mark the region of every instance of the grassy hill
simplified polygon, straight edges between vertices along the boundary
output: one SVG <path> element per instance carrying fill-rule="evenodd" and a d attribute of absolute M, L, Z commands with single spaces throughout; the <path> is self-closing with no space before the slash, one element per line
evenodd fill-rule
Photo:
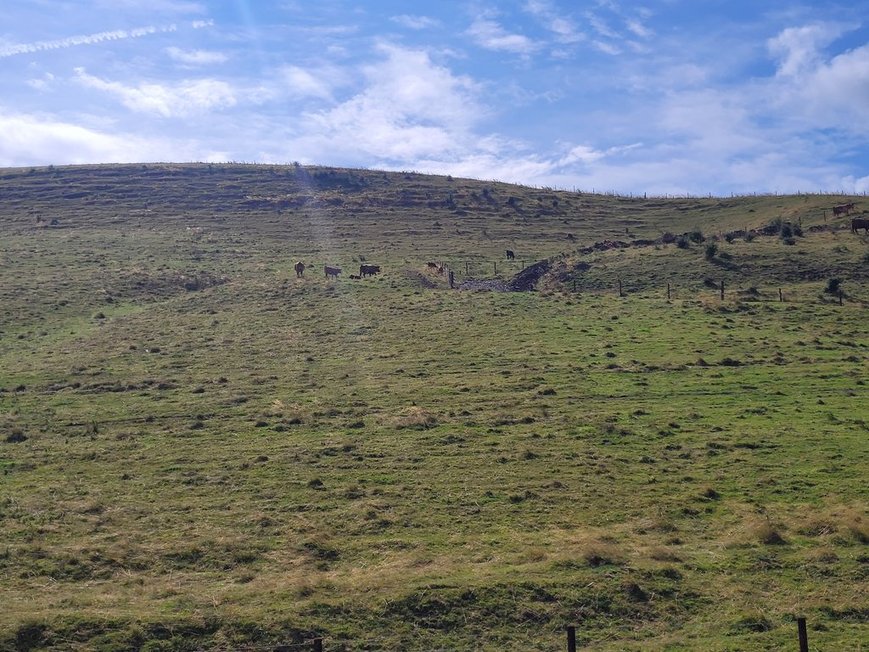
<path fill-rule="evenodd" d="M 762 650 L 796 648 L 796 615 L 808 616 L 812 649 L 856 649 L 867 642 L 867 393 L 869 241 L 830 213 L 845 197 L 624 198 L 414 174 L 292 166 L 152 164 L 0 170 L 0 602 L 0 649 L 272 649 L 322 636 L 327 650 L 562 649 L 565 624 L 576 624 L 581 645 L 597 650 Z M 540 259 L 550 263 L 535 292 L 455 291 L 427 262 L 445 263 L 459 281 L 511 276 Z M 348 279 L 362 263 L 379 264 L 384 273 L 361 281 Z M 324 278 L 324 264 L 344 268 L 337 281 Z M 309 267 L 302 279 L 291 268 L 298 259 Z"/>

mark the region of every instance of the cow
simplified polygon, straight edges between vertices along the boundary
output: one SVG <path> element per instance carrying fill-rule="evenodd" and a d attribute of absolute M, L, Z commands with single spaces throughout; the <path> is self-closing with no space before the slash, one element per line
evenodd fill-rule
<path fill-rule="evenodd" d="M 381 272 L 380 266 L 374 265 L 370 265 L 362 264 L 359 271 L 359 275 L 363 278 L 367 276 L 373 276 Z"/>
<path fill-rule="evenodd" d="M 851 211 L 855 209 L 855 205 L 852 201 L 851 203 L 837 205 L 832 208 L 834 217 L 841 215 L 848 215 Z"/>
<path fill-rule="evenodd" d="M 294 265 L 294 269 L 296 273 L 298 278 L 299 278 L 303 277 L 305 266 L 303 262 L 299 261 Z"/>
<path fill-rule="evenodd" d="M 507 251 L 506 249 L 506 258 L 509 260 L 513 260 L 515 259 L 515 255 L 513 251 L 508 249 Z"/>
<path fill-rule="evenodd" d="M 342 272 L 341 268 L 331 267 L 327 265 L 324 268 L 326 278 L 333 277 L 337 279 L 338 275 Z"/>
<path fill-rule="evenodd" d="M 852 232 L 856 234 L 860 228 L 865 229 L 865 233 L 869 235 L 869 218 L 852 218 L 851 223 L 851 228 Z"/>
<path fill-rule="evenodd" d="M 348 277 L 352 280 L 360 280 L 361 278 L 361 276 L 352 274 Z"/>

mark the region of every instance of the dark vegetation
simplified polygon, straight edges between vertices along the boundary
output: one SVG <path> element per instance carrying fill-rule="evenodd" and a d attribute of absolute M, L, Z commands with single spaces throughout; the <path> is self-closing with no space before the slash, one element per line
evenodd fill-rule
<path fill-rule="evenodd" d="M 866 642 L 867 516 L 867 240 L 828 211 L 845 198 L 821 196 L 668 199 L 612 197 L 415 174 L 293 166 L 133 165 L 0 170 L 0 645 L 0 649 L 269 649 L 325 635 L 328 650 L 560 649 L 564 624 L 576 624 L 580 643 L 596 650 L 794 650 L 794 617 L 807 615 L 816 649 L 857 649 Z M 324 279 L 324 264 L 354 271 L 363 263 L 380 265 L 383 273 L 363 279 Z M 469 291 L 449 290 L 444 264 Z M 292 269 L 299 259 L 309 266 L 302 279 Z"/>

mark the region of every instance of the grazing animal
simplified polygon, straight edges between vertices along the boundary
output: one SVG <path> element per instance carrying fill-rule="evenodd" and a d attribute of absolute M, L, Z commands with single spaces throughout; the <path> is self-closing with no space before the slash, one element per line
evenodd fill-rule
<path fill-rule="evenodd" d="M 337 279 L 338 275 L 342 272 L 341 268 L 331 267 L 327 265 L 324 268 L 326 278 L 333 277 Z"/>
<path fill-rule="evenodd" d="M 359 275 L 363 278 L 367 276 L 373 276 L 381 272 L 380 266 L 374 265 L 370 265 L 362 264 L 359 271 Z"/>
<path fill-rule="evenodd" d="M 853 233 L 858 233 L 858 229 L 862 228 L 865 229 L 865 233 L 869 235 L 869 218 L 852 218 L 851 223 L 851 228 Z"/>
<path fill-rule="evenodd" d="M 429 269 L 438 269 L 439 265 L 437 263 L 433 262 L 429 262 L 428 261 L 427 266 Z"/>
<path fill-rule="evenodd" d="M 305 266 L 300 260 L 299 262 L 298 262 L 294 265 L 294 269 L 296 273 L 299 278 L 303 277 Z"/>
<path fill-rule="evenodd" d="M 352 274 L 350 276 L 349 274 L 349 278 L 353 280 L 360 280 L 361 278 L 361 276 Z"/>
<path fill-rule="evenodd" d="M 513 251 L 508 249 L 507 251 L 506 249 L 506 258 L 509 260 L 513 260 L 515 259 L 515 255 Z"/>
<path fill-rule="evenodd" d="M 853 202 L 839 205 L 833 207 L 833 216 L 845 215 L 849 215 L 851 211 L 855 209 L 855 204 Z"/>

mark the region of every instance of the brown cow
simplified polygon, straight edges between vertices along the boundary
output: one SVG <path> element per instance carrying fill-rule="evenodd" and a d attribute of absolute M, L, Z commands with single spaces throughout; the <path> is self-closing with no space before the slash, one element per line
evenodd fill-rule
<path fill-rule="evenodd" d="M 298 262 L 294 265 L 294 269 L 296 273 L 299 278 L 303 277 L 305 266 L 300 260 L 299 262 Z"/>
<path fill-rule="evenodd" d="M 851 203 L 841 204 L 833 207 L 833 213 L 834 217 L 841 215 L 848 215 L 851 211 L 855 209 L 855 205 L 852 201 Z"/>
<path fill-rule="evenodd" d="M 333 277 L 337 279 L 338 275 L 342 272 L 341 268 L 331 267 L 327 265 L 324 268 L 326 278 Z"/>
<path fill-rule="evenodd" d="M 869 235 L 869 218 L 852 218 L 851 223 L 851 228 L 853 233 L 858 233 L 858 229 L 863 228 L 865 229 L 865 233 Z"/>

